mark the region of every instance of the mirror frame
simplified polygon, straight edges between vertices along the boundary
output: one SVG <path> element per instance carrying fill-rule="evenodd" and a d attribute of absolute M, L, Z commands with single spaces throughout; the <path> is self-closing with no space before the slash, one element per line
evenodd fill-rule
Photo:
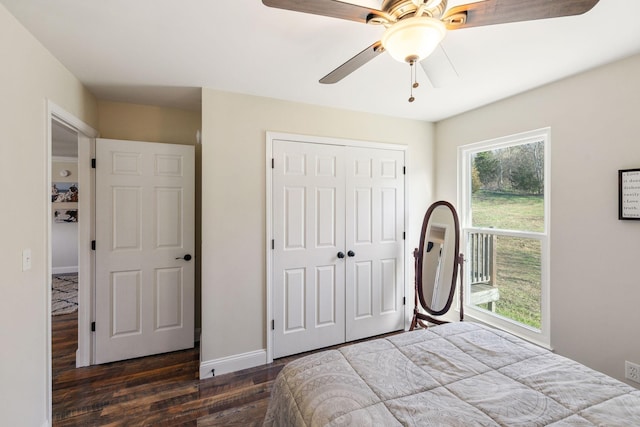
<path fill-rule="evenodd" d="M 449 311 L 451 306 L 457 285 L 458 277 L 458 271 L 461 263 L 459 250 L 460 244 L 460 232 L 459 221 L 456 209 L 452 204 L 446 201 L 437 201 L 430 206 L 425 214 L 422 226 L 419 247 L 414 254 L 416 258 L 415 263 L 415 280 L 417 297 L 414 311 L 414 315 L 425 320 L 431 321 L 435 323 L 445 323 L 445 322 L 437 320 L 418 312 L 418 298 L 421 307 L 428 313 L 435 316 L 443 315 Z M 454 229 L 455 233 L 453 253 L 454 258 L 452 280 L 449 294 L 445 305 L 442 310 L 434 310 L 426 303 L 423 291 L 422 282 L 422 271 L 425 246 L 426 240 L 426 234 L 433 211 L 437 208 L 443 206 L 451 211 L 454 221 Z"/>

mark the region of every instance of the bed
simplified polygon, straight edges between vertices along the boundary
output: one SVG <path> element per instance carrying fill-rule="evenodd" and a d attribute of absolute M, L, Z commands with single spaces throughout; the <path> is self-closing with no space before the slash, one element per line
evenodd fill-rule
<path fill-rule="evenodd" d="M 617 380 L 499 330 L 471 322 L 458 322 L 413 331 L 317 353 L 292 361 L 276 377 L 265 419 L 264 426 L 556 426 L 640 426 L 640 391 Z"/>

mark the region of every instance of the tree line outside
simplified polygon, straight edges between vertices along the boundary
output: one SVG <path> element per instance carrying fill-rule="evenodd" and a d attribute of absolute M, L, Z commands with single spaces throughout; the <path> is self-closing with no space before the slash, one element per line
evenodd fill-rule
<path fill-rule="evenodd" d="M 473 226 L 509 230 L 544 231 L 544 142 L 539 142 L 508 147 L 495 150 L 479 152 L 474 156 L 471 173 L 472 185 L 472 204 Z M 496 273 L 498 287 L 500 291 L 500 298 L 495 304 L 495 310 L 497 314 L 517 321 L 535 328 L 540 328 L 541 311 L 541 248 L 538 240 L 503 236 L 497 236 Z"/>
<path fill-rule="evenodd" d="M 472 173 L 472 191 L 474 192 L 480 189 L 503 192 L 513 192 L 523 194 L 531 194 L 542 195 L 544 191 L 544 144 L 540 142 L 532 143 L 513 146 L 491 151 L 485 151 L 477 153 L 474 159 Z"/>

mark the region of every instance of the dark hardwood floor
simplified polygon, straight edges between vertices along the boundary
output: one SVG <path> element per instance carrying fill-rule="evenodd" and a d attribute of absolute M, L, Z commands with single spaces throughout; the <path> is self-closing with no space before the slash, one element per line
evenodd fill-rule
<path fill-rule="evenodd" d="M 203 380 L 198 380 L 199 352 L 197 348 L 178 352 L 83 368 L 75 369 L 75 353 L 77 346 L 77 313 L 52 317 L 53 426 L 258 426 L 262 424 L 267 407 L 270 391 L 275 377 L 289 359 L 281 359 L 272 364 Z"/>
<path fill-rule="evenodd" d="M 278 359 L 271 364 L 202 380 L 198 380 L 199 360 L 199 348 L 126 361 L 75 369 L 75 353 L 77 346 L 77 313 L 52 317 L 52 350 L 53 426 L 261 426 L 264 419 L 272 386 L 276 376 L 286 363 L 305 354 Z"/>

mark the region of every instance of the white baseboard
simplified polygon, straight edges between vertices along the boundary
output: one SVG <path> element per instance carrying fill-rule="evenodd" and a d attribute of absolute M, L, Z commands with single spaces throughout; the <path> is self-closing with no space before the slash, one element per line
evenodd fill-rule
<path fill-rule="evenodd" d="M 52 274 L 60 274 L 77 273 L 78 271 L 78 266 L 68 266 L 66 267 L 52 267 Z"/>
<path fill-rule="evenodd" d="M 209 378 L 213 377 L 215 372 L 215 376 L 266 364 L 266 349 L 244 353 L 207 361 L 201 361 L 200 366 L 200 379 Z"/>

